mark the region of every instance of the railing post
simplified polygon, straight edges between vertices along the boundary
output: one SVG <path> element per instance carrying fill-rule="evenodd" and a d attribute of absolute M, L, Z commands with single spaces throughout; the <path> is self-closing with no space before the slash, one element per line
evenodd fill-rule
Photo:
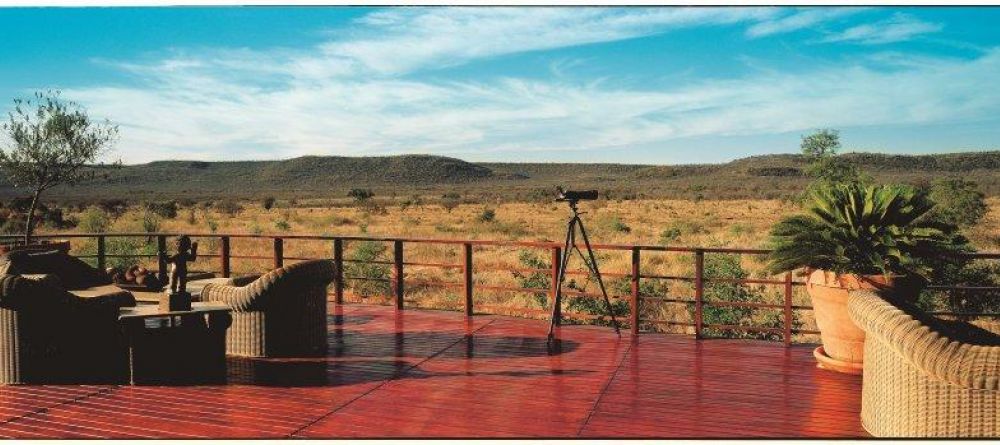
<path fill-rule="evenodd" d="M 393 242 L 394 249 L 394 253 L 393 257 L 394 261 L 393 280 L 393 292 L 397 309 L 403 309 L 404 282 L 403 275 L 403 243 L 400 239 Z"/>
<path fill-rule="evenodd" d="M 639 247 L 632 247 L 631 270 L 631 299 L 630 316 L 631 332 L 634 339 L 639 333 L 639 310 L 640 288 L 640 251 Z"/>
<path fill-rule="evenodd" d="M 704 263 L 704 251 L 698 248 L 695 252 L 695 336 L 700 339 L 702 337 L 703 323 L 703 313 L 704 287 L 703 283 Z"/>
<path fill-rule="evenodd" d="M 556 300 L 559 290 L 559 280 L 561 257 L 561 247 L 553 247 L 551 253 L 551 271 L 550 302 L 553 306 L 553 316 L 552 323 L 558 327 L 561 323 L 561 309 L 560 304 Z"/>
<path fill-rule="evenodd" d="M 105 236 L 99 235 L 96 240 L 97 242 L 97 269 L 103 272 L 106 268 L 106 253 Z"/>
<path fill-rule="evenodd" d="M 335 268 L 334 288 L 335 304 L 343 304 L 344 289 L 343 274 L 343 240 L 340 238 L 335 238 L 333 245 L 333 255 Z"/>
<path fill-rule="evenodd" d="M 225 278 L 229 278 L 231 274 L 230 239 L 228 236 L 220 236 L 221 246 L 221 254 L 220 252 L 221 270 L 222 276 Z"/>
<path fill-rule="evenodd" d="M 273 240 L 274 269 L 283 268 L 283 262 L 284 258 L 283 253 L 283 239 L 276 236 Z"/>
<path fill-rule="evenodd" d="M 784 282 L 784 317 L 783 321 L 784 327 L 784 342 L 786 347 L 791 345 L 792 339 L 792 274 L 790 271 L 785 273 Z"/>
<path fill-rule="evenodd" d="M 474 284 L 473 279 L 473 251 L 471 243 L 463 243 L 464 259 L 463 267 L 464 283 L 465 309 L 466 316 L 471 316 L 474 314 L 473 301 L 473 288 Z"/>
<path fill-rule="evenodd" d="M 166 235 L 157 235 L 157 250 L 158 272 L 158 277 L 161 282 L 165 282 L 168 275 L 167 267 L 166 248 Z"/>

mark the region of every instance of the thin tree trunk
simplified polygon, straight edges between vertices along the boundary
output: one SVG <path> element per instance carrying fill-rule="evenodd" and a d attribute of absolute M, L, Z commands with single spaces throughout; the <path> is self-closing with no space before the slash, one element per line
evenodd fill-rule
<path fill-rule="evenodd" d="M 30 244 L 33 232 L 34 226 L 34 212 L 37 206 L 41 192 L 41 190 L 36 190 L 33 195 L 29 210 L 27 215 L 26 222 L 24 242 L 26 246 Z"/>

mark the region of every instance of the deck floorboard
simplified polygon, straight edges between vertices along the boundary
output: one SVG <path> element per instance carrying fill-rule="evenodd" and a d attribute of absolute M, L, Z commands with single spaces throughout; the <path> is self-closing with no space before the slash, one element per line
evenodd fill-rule
<path fill-rule="evenodd" d="M 635 339 L 598 326 L 565 326 L 559 329 L 559 341 L 553 348 L 546 344 L 547 322 L 489 315 L 468 318 L 456 312 L 413 310 L 398 312 L 387 306 L 351 305 L 331 308 L 329 336 L 330 348 L 326 357 L 297 359 L 230 359 L 227 385 L 202 386 L 0 386 L 0 438 L 251 438 L 424 437 L 609 437 L 710 438 L 739 437 L 866 437 L 859 421 L 861 378 L 817 370 L 809 347 L 744 340 L 696 340 L 686 336 L 644 334 Z"/>

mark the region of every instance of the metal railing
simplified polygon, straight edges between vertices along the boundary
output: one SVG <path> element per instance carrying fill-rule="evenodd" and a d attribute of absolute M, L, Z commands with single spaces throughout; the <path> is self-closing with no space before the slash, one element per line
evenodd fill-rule
<path fill-rule="evenodd" d="M 562 245 L 554 242 L 509 241 L 355 236 L 298 235 L 291 234 L 273 235 L 200 233 L 185 233 L 192 238 L 214 238 L 219 240 L 217 253 L 199 253 L 199 258 L 217 258 L 219 271 L 223 277 L 231 276 L 233 260 L 272 260 L 274 268 L 283 267 L 285 260 L 298 261 L 318 258 L 290 257 L 285 255 L 285 240 L 322 241 L 331 242 L 331 254 L 326 257 L 335 263 L 335 278 L 332 296 L 335 303 L 344 304 L 345 280 L 365 280 L 388 281 L 394 306 L 403 310 L 406 291 L 405 266 L 414 266 L 462 270 L 462 282 L 420 281 L 419 285 L 461 288 L 462 306 L 467 316 L 476 314 L 475 290 L 485 291 L 527 293 L 546 296 L 550 308 L 555 295 Z M 626 298 L 629 304 L 628 325 L 633 335 L 638 335 L 641 324 L 692 327 L 696 337 L 701 338 L 707 329 L 748 333 L 765 333 L 780 336 L 785 345 L 791 345 L 794 334 L 819 334 L 816 330 L 795 328 L 793 311 L 810 311 L 811 306 L 793 304 L 793 288 L 806 283 L 795 279 L 791 272 L 783 274 L 780 279 L 752 278 L 742 279 L 709 277 L 705 273 L 705 255 L 711 254 L 766 255 L 770 251 L 761 249 L 684 247 L 649 245 L 593 244 L 594 250 L 630 252 L 630 270 L 626 272 L 602 271 L 603 276 L 629 279 L 629 295 L 612 295 L 615 299 Z M 548 251 L 551 256 L 551 265 L 548 269 L 526 268 L 506 268 L 492 270 L 548 274 L 550 285 L 548 289 L 476 284 L 475 271 L 486 271 L 475 266 L 474 248 L 488 246 L 538 249 Z M 72 233 L 35 235 L 36 239 L 72 239 L 87 238 L 96 240 L 96 255 L 77 255 L 82 258 L 94 258 L 99 269 L 105 268 L 108 258 L 157 258 L 159 272 L 165 275 L 167 266 L 163 259 L 167 238 L 181 234 L 135 232 L 131 233 Z M 740 285 L 781 286 L 781 304 L 732 301 L 708 301 L 705 294 L 706 283 L 722 283 Z M 781 311 L 781 327 L 705 323 L 706 307 L 740 307 Z M 693 276 L 660 275 L 642 272 L 643 252 L 668 252 L 693 254 Z M 405 244 L 431 244 L 461 246 L 461 264 L 404 261 Z M 108 237 L 156 237 L 157 254 L 107 254 Z M 344 259 L 345 244 L 365 241 L 391 243 L 391 261 Z M 647 302 L 666 304 L 693 305 L 693 321 L 685 322 L 641 317 L 641 307 Z M 641 295 L 641 280 L 666 280 L 690 282 L 693 287 L 693 298 Z M 241 238 L 271 240 L 272 255 L 233 255 L 231 240 Z M 345 263 L 381 264 L 391 268 L 391 279 L 344 276 Z M 929 289 L 940 291 L 952 290 L 981 292 L 1000 291 L 1000 287 L 932 285 Z M 593 314 L 557 311 L 554 316 L 590 320 L 601 317 Z M 601 298 L 600 294 L 564 288 L 563 294 L 572 297 Z M 1000 259 L 1000 253 L 973 253 L 962 255 L 969 259 Z M 966 313 L 936 312 L 937 315 L 964 316 L 1000 316 L 996 313 Z M 547 311 L 524 309 L 517 311 L 527 315 L 548 315 Z M 566 275 L 588 275 L 587 271 L 567 270 Z M 0 242 L 21 237 L 16 235 L 0 235 Z M 487 305 L 478 305 L 480 309 L 496 309 Z"/>

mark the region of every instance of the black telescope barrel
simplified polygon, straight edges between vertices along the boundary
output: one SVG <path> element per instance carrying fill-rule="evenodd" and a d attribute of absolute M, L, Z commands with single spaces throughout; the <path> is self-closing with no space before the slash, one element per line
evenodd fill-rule
<path fill-rule="evenodd" d="M 586 190 L 572 191 L 568 190 L 562 192 L 558 199 L 561 200 L 571 201 L 588 200 L 594 200 L 598 199 L 598 190 Z"/>

